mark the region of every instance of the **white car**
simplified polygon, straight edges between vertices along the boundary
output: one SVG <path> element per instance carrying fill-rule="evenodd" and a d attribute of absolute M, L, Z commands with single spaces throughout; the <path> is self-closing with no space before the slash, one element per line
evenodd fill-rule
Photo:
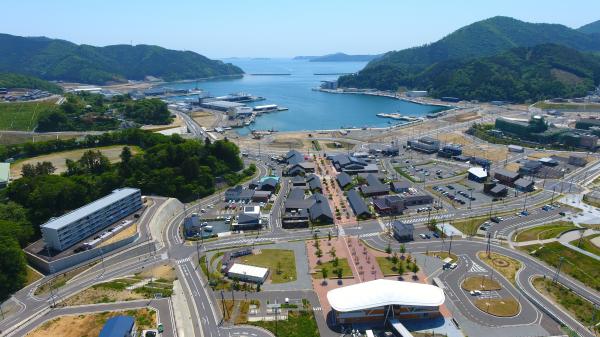
<path fill-rule="evenodd" d="M 452 263 L 450 266 L 450 269 L 454 269 L 458 266 L 457 265 L 456 263 Z"/>
<path fill-rule="evenodd" d="M 477 290 L 474 290 L 470 291 L 470 294 L 473 296 L 479 296 L 481 295 L 481 291 Z"/>
<path fill-rule="evenodd" d="M 425 234 L 422 233 L 418 235 L 422 238 L 420 239 L 426 239 L 426 238 Z"/>

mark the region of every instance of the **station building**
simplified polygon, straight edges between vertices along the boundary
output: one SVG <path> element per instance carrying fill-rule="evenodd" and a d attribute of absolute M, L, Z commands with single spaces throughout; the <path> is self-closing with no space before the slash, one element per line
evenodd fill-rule
<path fill-rule="evenodd" d="M 432 318 L 440 316 L 439 307 L 445 302 L 445 295 L 441 288 L 431 285 L 419 283 L 379 279 L 330 290 L 327 294 L 327 298 L 333 310 L 333 317 L 336 324 L 379 323 L 390 323 L 399 320 Z"/>
<path fill-rule="evenodd" d="M 139 189 L 133 188 L 123 188 L 115 190 L 110 194 L 84 206 L 63 215 L 57 218 L 53 218 L 41 226 L 41 230 L 44 242 L 48 248 L 57 251 L 62 251 L 74 245 L 80 241 L 94 234 L 110 225 L 142 208 L 141 193 Z"/>

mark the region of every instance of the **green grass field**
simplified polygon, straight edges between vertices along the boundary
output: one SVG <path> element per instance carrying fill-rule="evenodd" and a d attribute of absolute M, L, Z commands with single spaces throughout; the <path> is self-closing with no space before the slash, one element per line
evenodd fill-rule
<path fill-rule="evenodd" d="M 284 283 L 294 281 L 296 280 L 296 268 L 294 252 L 292 250 L 272 249 L 261 249 L 260 253 L 246 256 L 239 258 L 240 263 L 248 264 L 250 265 L 268 268 L 270 271 L 269 276 L 273 284 L 274 283 Z"/>
<path fill-rule="evenodd" d="M 329 261 L 321 264 L 319 269 L 313 274 L 313 278 L 319 279 L 323 277 L 320 271 L 323 268 L 327 268 L 329 273 L 327 278 L 332 279 L 338 278 L 335 272 L 334 272 L 337 268 L 333 266 L 333 261 Z M 352 277 L 353 275 L 347 260 L 346 258 L 339 258 L 338 267 L 339 268 L 342 268 L 342 278 Z"/>
<path fill-rule="evenodd" d="M 262 327 L 274 333 L 277 332 L 277 336 L 282 337 L 319 337 L 320 335 L 317 324 L 312 311 L 308 312 L 309 311 L 289 311 L 287 320 L 279 320 L 278 322 L 272 321 L 266 321 L 250 322 L 250 324 Z"/>
<path fill-rule="evenodd" d="M 561 256 L 565 258 L 561 268 L 561 273 L 566 274 L 578 280 L 596 290 L 600 290 L 600 261 L 594 259 L 584 254 L 582 254 L 564 246 L 556 241 L 543 246 L 539 245 L 530 245 L 518 248 L 531 253 L 535 251 L 532 255 L 554 267 L 558 266 Z"/>
<path fill-rule="evenodd" d="M 524 242 L 534 240 L 543 240 L 547 239 L 556 238 L 560 234 L 568 230 L 577 228 L 572 222 L 564 221 L 560 221 L 536 227 L 530 228 L 516 234 L 514 240 L 516 242 Z"/>
<path fill-rule="evenodd" d="M 46 101 L 42 102 L 29 102 L 7 103 L 0 103 L 0 130 L 27 131 L 33 131 L 37 125 L 39 118 L 48 111 L 57 108 L 53 101 Z"/>
<path fill-rule="evenodd" d="M 597 255 L 600 256 L 600 248 L 595 245 L 591 242 L 591 240 L 599 236 L 600 236 L 600 234 L 595 234 L 597 235 L 594 235 L 582 238 L 580 243 L 580 239 L 569 242 L 573 245 L 589 252 Z"/>
<path fill-rule="evenodd" d="M 553 282 L 548 278 L 543 278 L 539 277 L 539 278 L 534 279 L 532 283 L 537 290 L 545 296 L 550 298 L 553 302 L 557 302 L 579 321 L 584 325 L 588 326 L 591 325 L 594 309 L 593 304 L 561 285 Z"/>

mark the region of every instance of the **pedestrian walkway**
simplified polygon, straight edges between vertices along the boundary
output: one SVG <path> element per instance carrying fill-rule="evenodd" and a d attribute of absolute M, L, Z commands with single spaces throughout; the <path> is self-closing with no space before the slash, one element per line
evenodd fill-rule
<path fill-rule="evenodd" d="M 453 218 L 454 214 L 452 213 L 447 213 L 443 214 L 437 214 L 429 216 L 415 217 L 404 219 L 403 220 L 404 222 L 415 223 L 426 223 L 430 221 L 431 220 L 436 220 L 436 221 Z"/>

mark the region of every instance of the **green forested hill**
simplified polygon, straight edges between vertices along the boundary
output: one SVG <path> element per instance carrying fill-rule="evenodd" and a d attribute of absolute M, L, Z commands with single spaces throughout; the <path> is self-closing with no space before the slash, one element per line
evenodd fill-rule
<path fill-rule="evenodd" d="M 600 34 L 600 20 L 593 22 L 578 28 L 578 31 L 588 34 Z"/>
<path fill-rule="evenodd" d="M 0 72 L 12 72 L 30 75 L 49 80 L 58 80 L 100 84 L 113 81 L 140 80 L 148 76 L 158 77 L 168 81 L 175 80 L 201 78 L 216 76 L 243 74 L 242 70 L 236 66 L 207 58 L 199 54 L 189 51 L 177 51 L 150 45 L 115 45 L 103 47 L 98 47 L 87 45 L 78 45 L 67 41 L 42 37 L 23 37 L 4 34 L 0 34 L 0 48 L 3 52 L 0 58 Z"/>
<path fill-rule="evenodd" d="M 582 96 L 600 82 L 600 57 L 595 56 L 558 45 L 547 44 L 528 48 L 524 47 L 516 48 L 498 55 L 462 61 L 449 61 L 441 62 L 429 68 L 415 77 L 408 79 L 416 87 L 428 89 L 431 95 L 437 97 L 450 96 L 459 97 L 463 99 L 475 99 L 483 101 L 498 100 L 505 100 L 519 102 L 539 100 L 554 97 L 571 97 Z"/>
<path fill-rule="evenodd" d="M 547 24 L 529 23 L 506 17 L 493 17 L 464 27 L 434 43 L 418 47 L 397 51 L 389 52 L 371 62 L 357 75 L 344 76 L 340 78 L 340 86 L 365 87 L 370 87 L 382 89 L 394 89 L 400 86 L 407 85 L 406 79 L 411 78 L 437 63 L 452 60 L 462 60 L 495 55 L 516 47 L 530 47 L 542 44 L 552 43 L 566 46 L 581 51 L 600 51 L 600 40 L 597 36 L 591 35 L 557 24 Z"/>
<path fill-rule="evenodd" d="M 55 84 L 35 77 L 18 74 L 10 73 L 0 73 L 0 87 L 5 88 L 17 88 L 38 89 L 43 90 L 54 93 L 60 93 L 63 91 L 61 87 Z"/>

